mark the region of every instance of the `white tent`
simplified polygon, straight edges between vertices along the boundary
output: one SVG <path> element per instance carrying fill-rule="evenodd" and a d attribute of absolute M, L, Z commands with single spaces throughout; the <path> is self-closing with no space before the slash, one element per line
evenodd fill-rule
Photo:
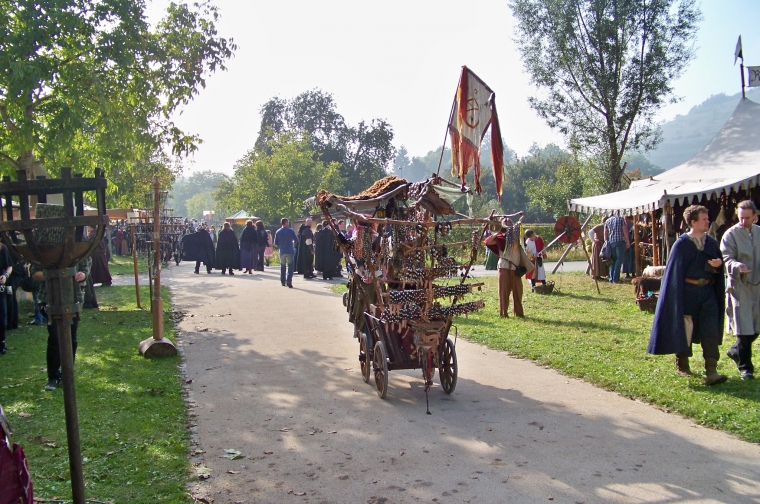
<path fill-rule="evenodd" d="M 631 187 L 622 191 L 591 197 L 570 199 L 569 210 L 584 213 L 613 213 L 623 215 L 640 214 L 663 208 L 669 203 L 672 207 L 678 202 L 689 204 L 695 196 L 700 201 L 704 195 L 709 199 L 714 195 L 718 196 L 722 193 L 750 189 L 760 183 L 760 104 L 746 99 L 742 99 L 725 125 L 707 146 L 689 160 L 678 166 L 656 176 L 632 182 Z"/>

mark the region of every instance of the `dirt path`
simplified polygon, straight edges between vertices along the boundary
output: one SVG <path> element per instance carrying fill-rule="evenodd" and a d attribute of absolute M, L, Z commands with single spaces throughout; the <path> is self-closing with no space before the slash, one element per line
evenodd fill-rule
<path fill-rule="evenodd" d="M 362 382 L 358 364 L 358 346 L 339 297 L 326 290 L 326 282 L 294 278 L 295 290 L 281 287 L 278 269 L 250 276 L 193 275 L 191 264 L 182 264 L 163 276 L 172 287 L 176 308 L 187 313 L 180 327 L 199 447 L 204 453 L 195 458 L 211 470 L 211 478 L 194 485 L 193 493 L 220 502 L 270 503 L 543 502 L 575 503 L 610 502 L 760 502 L 760 448 L 577 380 L 459 339 L 457 346 L 460 378 L 455 393 L 447 397 L 436 383 L 430 394 L 430 415 L 425 415 L 425 398 L 420 371 L 391 371 L 387 400 L 378 399 L 373 387 Z M 239 451 L 244 458 L 233 460 L 222 458 L 225 448 Z"/>

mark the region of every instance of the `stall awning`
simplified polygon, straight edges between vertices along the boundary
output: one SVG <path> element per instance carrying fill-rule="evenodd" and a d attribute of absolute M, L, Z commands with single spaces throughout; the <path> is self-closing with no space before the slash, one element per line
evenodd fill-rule
<path fill-rule="evenodd" d="M 760 104 L 747 99 L 742 99 L 725 125 L 707 146 L 686 162 L 657 176 L 633 182 L 628 190 L 591 197 L 570 199 L 569 210 L 584 213 L 612 213 L 624 215 L 631 215 L 664 208 L 666 204 L 689 204 L 695 196 L 698 200 L 727 192 L 750 189 L 760 183 Z"/>

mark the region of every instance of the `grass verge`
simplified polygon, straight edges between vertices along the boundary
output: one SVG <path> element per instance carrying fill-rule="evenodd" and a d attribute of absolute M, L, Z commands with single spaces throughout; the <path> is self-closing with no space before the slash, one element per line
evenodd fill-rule
<path fill-rule="evenodd" d="M 84 472 L 87 498 L 100 501 L 139 503 L 172 502 L 191 502 L 186 489 L 189 474 L 187 420 L 178 368 L 179 358 L 145 359 L 137 351 L 138 343 L 152 335 L 150 312 L 135 309 L 134 287 L 97 288 L 100 310 L 85 310 L 80 321 L 76 365 L 77 398 Z M 21 303 L 22 327 L 7 334 L 9 353 L 1 358 L 3 372 L 0 381 L 0 399 L 14 431 L 14 440 L 23 446 L 28 458 L 37 497 L 70 499 L 71 492 L 62 390 L 44 392 L 43 387 L 47 380 L 45 359 L 47 332 L 45 327 L 25 325 L 31 304 Z M 175 333 L 170 314 L 165 313 L 165 335 L 175 342 Z M 171 306 L 168 292 L 164 291 L 164 306 Z M 143 299 L 149 299 L 147 286 L 142 293 Z"/>
<path fill-rule="evenodd" d="M 729 376 L 728 383 L 712 387 L 704 386 L 702 373 L 704 364 L 698 347 L 694 348 L 695 357 L 691 359 L 692 369 L 698 376 L 684 378 L 675 373 L 674 356 L 653 356 L 646 353 L 653 315 L 638 310 L 631 285 L 612 285 L 600 282 L 601 295 L 597 294 L 594 284 L 588 277 L 577 272 L 550 276 L 556 283 L 555 292 L 548 296 L 533 294 L 527 288 L 523 300 L 526 319 L 499 318 L 497 280 L 494 276 L 483 279 L 486 284 L 478 296 L 485 300 L 487 306 L 479 312 L 455 320 L 460 336 L 493 349 L 506 351 L 516 357 L 529 359 L 633 399 L 641 400 L 692 419 L 699 424 L 730 432 L 749 442 L 760 443 L 760 380 L 742 382 L 733 362 L 724 356 L 720 359 L 718 371 Z M 734 342 L 733 336 L 726 335 L 721 354 Z M 333 290 L 339 294 L 345 291 L 345 285 L 336 285 Z M 760 344 L 755 343 L 754 354 L 760 356 Z"/>
<path fill-rule="evenodd" d="M 133 275 L 134 271 L 133 260 L 132 256 L 125 256 L 113 255 L 112 259 L 109 263 L 109 272 L 113 275 Z M 138 272 L 142 274 L 148 272 L 147 256 L 143 255 L 138 255 Z"/>

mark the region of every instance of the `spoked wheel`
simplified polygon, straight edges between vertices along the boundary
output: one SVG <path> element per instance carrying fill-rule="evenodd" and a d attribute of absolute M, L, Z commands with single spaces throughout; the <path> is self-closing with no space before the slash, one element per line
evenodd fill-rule
<path fill-rule="evenodd" d="M 387 355 L 384 345 L 382 341 L 377 341 L 374 347 L 373 366 L 375 377 L 375 382 L 378 395 L 382 400 L 387 395 L 388 374 Z"/>
<path fill-rule="evenodd" d="M 371 376 L 372 362 L 371 353 L 368 351 L 371 346 L 371 337 L 363 333 L 359 333 L 360 347 L 360 355 L 359 357 L 363 379 L 365 383 L 369 383 L 370 377 Z"/>
<path fill-rule="evenodd" d="M 457 382 L 458 368 L 456 353 L 454 345 L 448 337 L 441 345 L 439 352 L 439 374 L 441 385 L 445 393 L 450 394 L 455 390 Z"/>

